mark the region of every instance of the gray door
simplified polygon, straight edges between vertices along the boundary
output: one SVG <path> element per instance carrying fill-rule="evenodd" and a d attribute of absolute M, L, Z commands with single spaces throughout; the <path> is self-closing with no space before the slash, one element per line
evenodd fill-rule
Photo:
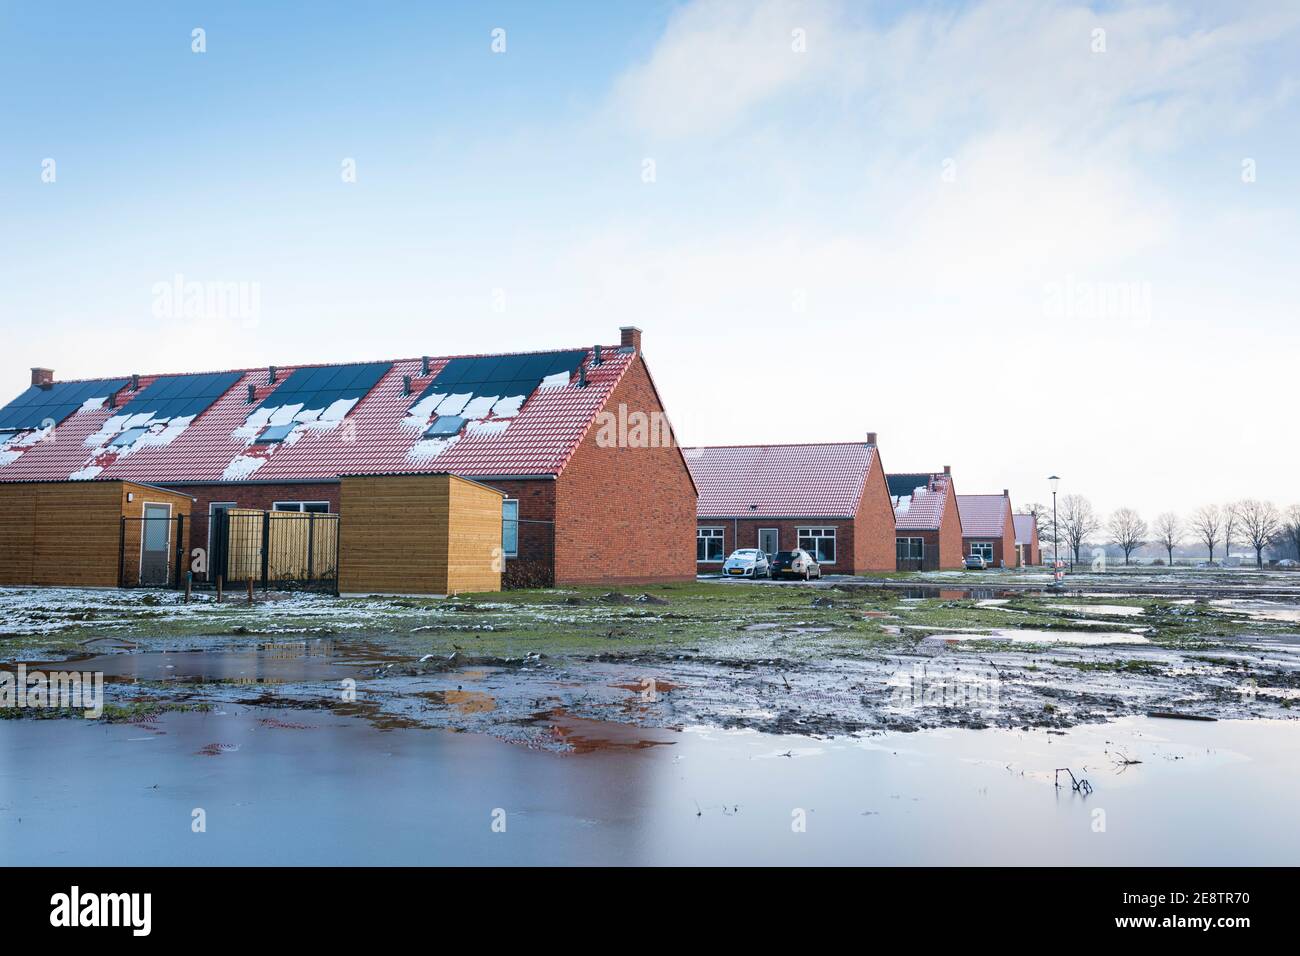
<path fill-rule="evenodd" d="M 143 510 L 141 556 L 141 585 L 164 585 L 168 583 L 171 518 L 170 508 L 165 505 L 145 504 Z"/>
<path fill-rule="evenodd" d="M 768 555 L 773 555 L 779 550 L 778 541 L 778 529 L 759 529 L 758 548 Z"/>

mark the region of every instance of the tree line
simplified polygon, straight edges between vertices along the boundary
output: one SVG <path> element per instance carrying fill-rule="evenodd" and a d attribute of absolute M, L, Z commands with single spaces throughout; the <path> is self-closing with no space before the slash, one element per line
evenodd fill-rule
<path fill-rule="evenodd" d="M 1099 515 L 1085 496 L 1071 493 L 1060 498 L 1057 519 L 1059 542 L 1078 564 L 1084 543 L 1104 531 L 1108 542 L 1122 550 L 1126 566 L 1135 552 L 1146 545 L 1158 546 L 1165 551 L 1172 566 L 1174 549 L 1189 541 L 1206 546 L 1211 564 L 1220 548 L 1226 558 L 1234 541 L 1246 543 L 1254 550 L 1257 567 L 1262 567 L 1264 551 L 1273 548 L 1300 559 L 1300 503 L 1281 510 L 1269 501 L 1250 498 L 1223 505 L 1205 505 L 1186 517 L 1170 511 L 1161 513 L 1150 524 L 1134 509 L 1122 506 L 1106 517 Z M 1037 518 L 1040 545 L 1052 541 L 1052 512 L 1050 507 L 1035 503 L 1025 510 Z"/>

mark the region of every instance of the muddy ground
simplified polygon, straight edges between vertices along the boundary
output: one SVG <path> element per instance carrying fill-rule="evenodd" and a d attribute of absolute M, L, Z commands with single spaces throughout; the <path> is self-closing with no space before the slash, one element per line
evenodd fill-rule
<path fill-rule="evenodd" d="M 11 665 L 104 672 L 109 705 L 104 719 L 148 723 L 164 711 L 254 705 L 292 712 L 324 709 L 386 726 L 424 726 L 485 733 L 535 747 L 564 750 L 621 745 L 613 726 L 664 728 L 704 725 L 821 737 L 940 727 L 1062 728 L 1137 714 L 1169 714 L 1187 718 L 1293 717 L 1300 692 L 1300 575 L 1191 571 L 1078 576 L 1064 593 L 1045 593 L 1046 573 L 1035 571 L 893 577 L 886 580 L 830 579 L 817 585 L 713 581 L 617 591 L 580 587 L 446 598 L 338 598 L 308 594 L 258 594 L 255 604 L 198 594 L 186 605 L 176 593 L 58 589 L 0 589 L 0 658 Z M 12 709 L 0 716 L 36 718 L 49 713 Z M 628 733 L 626 746 L 643 746 L 642 734 Z"/>

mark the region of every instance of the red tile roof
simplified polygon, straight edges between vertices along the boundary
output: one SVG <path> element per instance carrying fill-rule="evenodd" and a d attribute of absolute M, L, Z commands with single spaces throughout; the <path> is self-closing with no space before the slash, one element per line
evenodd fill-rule
<path fill-rule="evenodd" d="M 946 510 L 950 478 L 942 473 L 934 473 L 924 477 L 926 481 L 913 489 L 909 500 L 905 495 L 894 496 L 897 530 L 939 530 Z"/>
<path fill-rule="evenodd" d="M 864 483 L 876 456 L 875 446 L 863 443 L 832 444 L 721 446 L 685 448 L 681 449 L 699 492 L 696 514 L 701 517 L 809 518 L 850 517 L 856 514 Z"/>
<path fill-rule="evenodd" d="M 467 427 L 457 440 L 427 457 L 411 458 L 412 447 L 421 441 L 422 428 L 402 424 L 413 402 L 453 355 L 430 360 L 430 374 L 422 375 L 422 358 L 398 360 L 335 427 L 301 431 L 292 444 L 256 445 L 234 434 L 254 409 L 299 367 L 279 366 L 276 385 L 267 384 L 267 368 L 244 369 L 235 385 L 179 432 L 167 446 L 135 447 L 123 455 L 85 443 L 115 412 L 108 408 L 78 410 L 56 426 L 53 439 L 38 441 L 0 467 L 0 480 L 65 480 L 78 473 L 88 477 L 170 484 L 182 482 L 220 482 L 238 458 L 258 466 L 242 479 L 252 481 L 331 479 L 343 474 L 448 472 L 469 477 L 558 476 L 636 356 L 615 346 L 603 346 L 601 365 L 592 367 L 590 350 L 583 361 L 588 367 L 586 388 L 577 387 L 576 374 L 567 386 L 536 389 L 512 418 L 491 417 Z M 411 394 L 403 394 L 404 375 L 412 376 Z M 254 404 L 247 403 L 248 385 L 255 386 Z M 141 390 L 159 376 L 141 376 Z M 87 465 L 101 469 L 88 475 Z"/>
<path fill-rule="evenodd" d="M 1009 500 L 1004 494 L 990 495 L 958 495 L 957 499 L 964 537 L 1001 537 L 1004 532 L 1009 505 Z"/>

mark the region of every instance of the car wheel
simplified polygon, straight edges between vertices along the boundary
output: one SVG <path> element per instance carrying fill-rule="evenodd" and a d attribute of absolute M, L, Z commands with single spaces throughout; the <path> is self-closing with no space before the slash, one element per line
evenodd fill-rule
<path fill-rule="evenodd" d="M 806 582 L 810 580 L 810 574 L 809 570 L 805 569 L 803 573 L 803 580 Z"/>

